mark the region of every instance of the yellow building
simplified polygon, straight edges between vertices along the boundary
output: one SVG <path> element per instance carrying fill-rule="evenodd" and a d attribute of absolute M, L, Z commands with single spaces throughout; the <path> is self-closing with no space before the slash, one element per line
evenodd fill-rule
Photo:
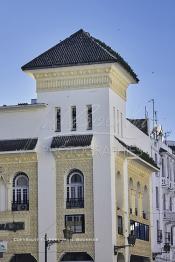
<path fill-rule="evenodd" d="M 135 147 L 126 145 L 122 141 L 118 140 L 120 144 L 120 148 L 116 157 L 116 194 L 117 214 L 118 224 L 117 241 L 118 261 L 131 261 L 135 262 L 140 261 L 152 261 L 151 240 L 151 214 L 152 184 L 151 185 L 152 177 L 152 172 L 159 170 L 156 165 L 149 155 Z M 135 235 L 136 241 L 134 246 L 119 248 L 127 245 L 128 239 L 127 240 L 128 234 Z M 125 193 L 121 194 L 121 191 Z"/>

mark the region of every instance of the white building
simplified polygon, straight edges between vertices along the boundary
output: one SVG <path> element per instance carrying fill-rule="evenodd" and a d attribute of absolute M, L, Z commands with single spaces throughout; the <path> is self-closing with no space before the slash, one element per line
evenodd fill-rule
<path fill-rule="evenodd" d="M 129 65 L 115 52 L 99 40 L 80 30 L 71 36 L 22 67 L 25 72 L 36 80 L 36 86 L 37 100 L 30 104 L 22 104 L 14 106 L 0 106 L 0 212 L 0 238 L 7 243 L 7 251 L 4 255 L 3 262 L 12 261 L 35 261 L 44 262 L 45 253 L 43 237 L 46 232 L 48 237 L 57 240 L 63 238 L 63 229 L 68 225 L 73 232 L 73 241 L 65 241 L 51 246 L 48 252 L 48 262 L 65 261 L 86 261 L 105 262 L 124 261 L 128 262 L 151 261 L 152 254 L 151 245 L 151 221 L 152 185 L 152 172 L 159 171 L 151 156 L 151 141 L 148 135 L 135 127 L 132 122 L 126 119 L 126 96 L 128 85 L 138 83 L 138 78 Z M 128 236 L 136 234 L 137 239 L 134 247 L 128 247 Z M 9 241 L 14 238 L 18 241 Z M 37 239 L 29 242 L 29 239 Z M 20 238 L 24 240 L 19 243 Z"/>

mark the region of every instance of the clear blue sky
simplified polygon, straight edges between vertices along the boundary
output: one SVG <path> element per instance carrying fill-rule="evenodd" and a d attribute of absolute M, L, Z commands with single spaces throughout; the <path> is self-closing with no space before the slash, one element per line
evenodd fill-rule
<path fill-rule="evenodd" d="M 15 104 L 21 102 L 29 102 L 31 98 L 36 98 L 34 81 L 27 76 L 21 71 L 20 67 L 27 62 L 74 32 L 82 28 L 103 41 L 121 54 L 138 75 L 141 82 L 137 85 L 129 87 L 128 94 L 127 112 L 130 117 L 144 117 L 144 107 L 146 104 L 151 114 L 151 104 L 146 102 L 155 97 L 156 107 L 158 114 L 158 119 L 163 125 L 165 131 L 172 131 L 171 138 L 175 139 L 175 28 L 175 0 L 61 0 L 32 0 L 28 1 L 20 0 L 1 0 L 0 11 L 0 105 L 5 104 Z"/>

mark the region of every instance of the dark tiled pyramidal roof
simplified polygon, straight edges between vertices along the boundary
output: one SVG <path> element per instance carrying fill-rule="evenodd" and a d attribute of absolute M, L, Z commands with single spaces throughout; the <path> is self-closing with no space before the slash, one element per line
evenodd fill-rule
<path fill-rule="evenodd" d="M 77 65 L 95 64 L 108 63 L 112 63 L 116 62 L 120 64 L 135 80 L 137 82 L 139 81 L 136 74 L 134 72 L 125 60 L 117 53 L 104 43 L 97 39 L 91 36 L 86 32 L 81 29 L 56 45 L 31 61 L 23 66 L 21 70 L 30 70 L 48 68 L 61 67 Z"/>
<path fill-rule="evenodd" d="M 144 133 L 147 135 L 149 135 L 148 124 L 148 120 L 146 119 L 128 119 L 129 121 Z"/>
<path fill-rule="evenodd" d="M 51 148 L 58 148 L 75 147 L 83 147 L 90 146 L 92 141 L 92 135 L 72 135 L 70 136 L 60 136 L 54 137 L 51 144 Z"/>
<path fill-rule="evenodd" d="M 0 152 L 11 151 L 29 150 L 33 150 L 35 147 L 37 143 L 38 138 L 30 138 L 28 139 L 23 139 L 7 140 L 0 140 Z"/>

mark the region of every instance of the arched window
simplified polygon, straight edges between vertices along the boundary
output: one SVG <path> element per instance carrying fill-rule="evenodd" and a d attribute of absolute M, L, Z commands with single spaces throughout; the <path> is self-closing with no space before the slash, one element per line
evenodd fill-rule
<path fill-rule="evenodd" d="M 134 213 L 134 209 L 133 206 L 134 206 L 136 205 L 132 202 L 135 202 L 133 191 L 133 180 L 131 177 L 129 180 L 129 202 L 130 214 Z"/>
<path fill-rule="evenodd" d="M 76 169 L 73 169 L 69 174 L 67 178 L 67 196 L 66 207 L 69 208 L 83 208 L 84 206 L 84 178 L 82 172 Z"/>
<path fill-rule="evenodd" d="M 29 181 L 28 177 L 25 173 L 21 172 L 14 177 L 13 182 L 13 196 L 12 211 L 17 211 L 28 210 L 29 208 Z"/>
<path fill-rule="evenodd" d="M 0 177 L 0 211 L 6 211 L 7 209 L 7 189 L 6 184 L 3 178 L 4 177 Z"/>
<path fill-rule="evenodd" d="M 139 195 L 141 191 L 141 189 L 140 182 L 137 182 L 136 194 L 135 203 L 135 215 L 137 216 L 140 210 L 139 209 Z"/>
<path fill-rule="evenodd" d="M 122 176 L 119 170 L 116 175 L 116 192 L 117 208 L 118 210 L 122 210 L 123 206 L 123 194 L 120 193 L 123 191 L 123 181 Z"/>
<path fill-rule="evenodd" d="M 147 186 L 145 184 L 143 195 L 143 217 L 144 219 L 148 219 L 149 207 L 149 194 Z"/>

